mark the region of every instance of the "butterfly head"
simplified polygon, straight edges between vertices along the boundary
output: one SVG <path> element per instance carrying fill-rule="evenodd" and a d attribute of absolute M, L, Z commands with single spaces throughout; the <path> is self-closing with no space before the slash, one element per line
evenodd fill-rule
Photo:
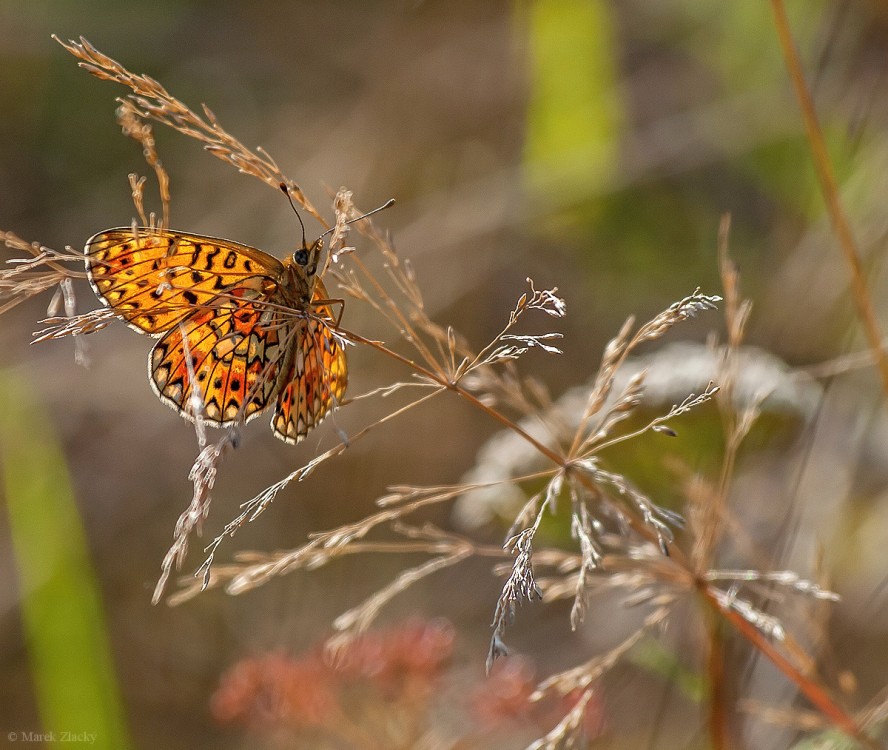
<path fill-rule="evenodd" d="M 306 242 L 305 233 L 305 226 L 293 200 L 288 183 L 280 182 L 279 187 L 286 196 L 300 224 L 302 231 L 302 246 L 294 252 L 292 259 L 293 264 L 301 269 L 306 279 L 310 279 L 316 274 L 320 256 L 323 246 L 323 240 L 325 236 L 334 232 L 335 227 L 328 229 L 310 245 Z M 390 199 L 383 205 L 371 211 L 344 222 L 347 225 L 360 221 L 394 204 L 394 199 Z"/>
<path fill-rule="evenodd" d="M 323 245 L 322 238 L 319 238 L 309 245 L 303 240 L 303 245 L 295 251 L 292 257 L 293 263 L 302 269 L 306 277 L 312 277 L 316 273 L 319 260 Z"/>

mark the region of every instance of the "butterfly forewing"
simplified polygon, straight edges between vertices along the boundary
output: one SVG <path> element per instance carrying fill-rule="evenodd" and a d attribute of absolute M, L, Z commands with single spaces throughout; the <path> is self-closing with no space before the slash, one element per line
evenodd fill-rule
<path fill-rule="evenodd" d="M 89 239 L 85 246 L 87 272 L 97 296 L 132 326 L 151 335 L 169 330 L 193 312 L 196 306 L 204 305 L 225 294 L 231 287 L 244 286 L 265 294 L 274 293 L 268 289 L 283 274 L 283 264 L 275 258 L 259 250 L 226 240 L 166 230 L 130 227 L 107 230 Z"/>

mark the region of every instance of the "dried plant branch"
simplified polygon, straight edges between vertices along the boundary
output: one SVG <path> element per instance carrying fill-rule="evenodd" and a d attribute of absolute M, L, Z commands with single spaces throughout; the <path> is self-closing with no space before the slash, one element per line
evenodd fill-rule
<path fill-rule="evenodd" d="M 744 414 L 737 416 L 735 409 L 735 388 L 739 363 L 739 350 L 743 342 L 743 335 L 751 307 L 750 303 L 741 298 L 739 273 L 728 255 L 728 244 L 730 225 L 730 216 L 725 214 L 720 224 L 718 249 L 719 265 L 726 302 L 725 309 L 726 326 L 728 334 L 726 346 L 722 349 L 719 373 L 722 395 L 717 401 L 722 421 L 726 443 L 718 485 L 712 497 L 708 497 L 696 506 L 694 544 L 691 553 L 691 560 L 697 571 L 704 570 L 713 564 L 713 557 L 727 517 L 728 491 L 733 477 L 737 454 L 741 444 L 758 415 L 758 403 L 765 395 L 745 408 Z"/>
<path fill-rule="evenodd" d="M 564 747 L 568 750 L 587 747 L 581 736 L 581 729 L 587 706 L 597 691 L 590 687 L 581 690 L 579 696 L 574 705 L 551 731 L 542 738 L 527 745 L 527 750 L 558 750 Z"/>
<path fill-rule="evenodd" d="M 340 649 L 369 628 L 380 612 L 393 598 L 417 582 L 436 572 L 453 566 L 473 555 L 475 546 L 448 535 L 436 534 L 431 526 L 426 526 L 420 536 L 437 548 L 444 547 L 448 551 L 415 567 L 403 570 L 388 584 L 379 589 L 362 603 L 339 616 L 332 624 L 337 633 L 328 643 L 332 650 Z"/>
<path fill-rule="evenodd" d="M 169 93 L 159 82 L 147 75 L 132 73 L 119 63 L 98 50 L 84 38 L 65 42 L 53 35 L 56 41 L 80 61 L 78 65 L 99 79 L 118 83 L 131 89 L 132 93 L 121 100 L 130 116 L 152 120 L 168 126 L 204 144 L 205 150 L 235 167 L 239 172 L 256 177 L 276 190 L 281 183 L 286 184 L 293 199 L 327 229 L 326 223 L 304 194 L 300 187 L 284 175 L 275 161 L 263 149 L 249 150 L 221 126 L 213 113 L 206 105 L 202 105 L 203 116 L 199 115 Z"/>
<path fill-rule="evenodd" d="M 692 506 L 691 515 L 693 544 L 690 559 L 695 571 L 703 571 L 713 565 L 716 552 L 723 534 L 728 513 L 728 495 L 740 446 L 758 415 L 758 406 L 763 396 L 745 407 L 741 415 L 735 412 L 735 387 L 738 375 L 739 352 L 752 305 L 741 297 L 739 272 L 729 257 L 730 214 L 724 214 L 720 223 L 718 239 L 718 257 L 724 295 L 727 342 L 721 353 L 718 377 L 722 387 L 721 397 L 717 400 L 726 442 L 718 485 L 713 493 Z M 710 689 L 709 712 L 709 727 L 713 748 L 728 748 L 729 691 L 725 666 L 726 634 L 717 613 L 710 613 L 706 620 L 708 639 L 707 671 Z"/>
<path fill-rule="evenodd" d="M 189 474 L 189 479 L 194 483 L 194 492 L 191 504 L 182 514 L 177 521 L 174 533 L 174 542 L 162 561 L 162 573 L 155 586 L 151 602 L 156 605 L 161 600 L 167 582 L 174 566 L 180 570 L 187 553 L 189 539 L 192 531 L 199 531 L 209 512 L 211 498 L 210 492 L 214 486 L 219 464 L 224 454 L 235 445 L 234 433 L 230 430 L 221 440 L 202 449 Z"/>
<path fill-rule="evenodd" d="M 531 700 L 540 701 L 547 693 L 554 692 L 564 696 L 579 690 L 580 697 L 576 704 L 553 729 L 542 738 L 530 744 L 526 750 L 556 750 L 560 748 L 580 747 L 579 730 L 586 704 L 595 691 L 595 683 L 621 659 L 652 629 L 664 623 L 670 611 L 668 607 L 662 607 L 655 610 L 646 617 L 643 625 L 625 639 L 617 646 L 576 667 L 552 676 L 542 682 L 531 696 Z"/>
<path fill-rule="evenodd" d="M 387 488 L 387 493 L 376 500 L 376 504 L 381 507 L 389 507 L 415 501 L 422 498 L 434 497 L 439 500 L 450 500 L 471 491 L 521 484 L 542 479 L 551 479 L 555 469 L 484 483 L 463 483 L 452 485 L 437 485 L 427 486 L 405 485 L 392 485 Z"/>
<path fill-rule="evenodd" d="M 703 295 L 698 288 L 694 293 L 676 303 L 642 326 L 633 334 L 634 318 L 629 318 L 615 338 L 606 346 L 594 385 L 590 392 L 583 414 L 573 438 L 568 455 L 574 458 L 588 452 L 608 434 L 602 427 L 595 429 L 590 424 L 593 417 L 599 413 L 611 391 L 615 374 L 638 345 L 662 336 L 678 323 L 693 317 L 699 312 L 714 309 L 721 298 L 713 295 Z M 682 412 L 677 412 L 650 426 L 651 429 L 667 419 L 676 416 Z M 603 421 L 607 424 L 608 414 Z M 627 401 L 621 407 L 626 408 Z M 610 424 L 616 424 L 617 419 Z"/>
<path fill-rule="evenodd" d="M 720 391 L 722 387 L 710 382 L 704 390 L 699 394 L 690 393 L 681 403 L 673 405 L 665 415 L 658 416 L 642 427 L 631 432 L 622 434 L 608 440 L 604 440 L 609 431 L 599 430 L 581 445 L 579 451 L 580 455 L 596 453 L 620 443 L 636 438 L 650 431 L 663 431 L 664 424 L 708 402 Z M 628 404 L 637 403 L 637 395 L 631 392 L 628 397 L 617 402 L 617 407 L 622 409 Z M 605 426 L 610 427 L 619 419 L 611 422 L 605 422 Z M 666 434 L 671 434 L 667 429 Z"/>
<path fill-rule="evenodd" d="M 409 541 L 362 541 L 358 539 L 349 539 L 330 546 L 324 544 L 345 532 L 344 526 L 315 537 L 298 549 L 272 553 L 240 552 L 235 555 L 235 563 L 213 565 L 208 584 L 208 588 L 224 588 L 231 596 L 246 593 L 272 578 L 299 570 L 314 571 L 341 557 L 372 554 L 423 554 L 436 555 L 461 554 L 463 549 L 471 549 L 471 556 L 501 558 L 508 556 L 501 547 L 477 544 L 464 537 L 441 533 L 438 539 L 413 538 Z M 205 590 L 202 583 L 191 576 L 182 578 L 180 588 L 167 600 L 170 605 L 180 604 Z M 566 555 L 557 550 L 545 550 L 538 554 L 551 564 L 563 563 Z M 391 521 L 391 527 L 403 534 L 404 525 L 399 517 Z"/>
<path fill-rule="evenodd" d="M 803 578 L 796 573 L 788 570 L 774 571 L 742 570 L 709 570 L 702 576 L 706 580 L 712 582 L 730 581 L 737 584 L 760 583 L 775 584 L 804 595 L 823 600 L 832 601 L 840 601 L 839 594 L 823 589 L 819 584 Z"/>
<path fill-rule="evenodd" d="M 69 268 L 66 264 L 75 263 L 82 269 L 82 256 L 69 248 L 64 251 L 56 251 L 37 242 L 29 243 L 11 232 L 0 231 L 0 243 L 29 257 L 6 259 L 9 268 L 0 270 L 0 314 L 7 312 L 19 304 L 50 289 L 58 288 L 48 307 L 48 316 L 55 317 L 59 299 L 65 302 L 66 313 L 74 315 L 74 301 L 71 280 L 86 278 L 83 270 Z"/>
<path fill-rule="evenodd" d="M 554 675 L 541 682 L 530 698 L 535 701 L 541 700 L 547 693 L 554 692 L 561 695 L 566 695 L 577 689 L 585 689 L 599 679 L 621 659 L 653 629 L 664 624 L 670 612 L 670 607 L 658 607 L 645 616 L 643 623 L 631 634 L 614 647 L 603 653 L 595 656 L 586 662 Z"/>
<path fill-rule="evenodd" d="M 581 554 L 581 564 L 576 579 L 573 604 L 570 619 L 572 629 L 576 630 L 585 617 L 587 606 L 587 589 L 590 575 L 603 566 L 603 554 L 595 538 L 592 514 L 572 482 L 570 488 L 572 498 L 573 508 L 571 519 L 571 535 L 578 540 Z"/>
<path fill-rule="evenodd" d="M 738 609 L 737 600 L 718 594 L 714 589 L 701 589 L 701 593 L 744 638 L 754 645 L 756 649 L 770 660 L 800 691 L 833 725 L 871 750 L 879 750 L 880 745 L 865 734 L 858 722 L 844 710 L 817 677 L 808 669 L 801 669 L 769 641 L 767 631 L 764 635 L 761 630 L 770 631 L 770 635 L 779 636 L 785 635 L 782 627 L 771 618 L 760 621 L 758 614 L 744 603 L 742 612 Z"/>
<path fill-rule="evenodd" d="M 531 526 L 521 531 L 506 541 L 503 547 L 515 556 L 511 572 L 503 587 L 496 605 L 492 626 L 492 635 L 486 665 L 489 674 L 495 660 L 508 652 L 503 641 L 504 631 L 514 620 L 517 605 L 535 598 L 542 599 L 542 592 L 536 583 L 533 570 L 533 539 L 539 527 L 546 510 L 554 504 L 562 488 L 564 477 L 563 473 L 558 473 L 549 482 L 544 496 L 536 512 L 536 518 Z"/>
<path fill-rule="evenodd" d="M 158 188 L 162 209 L 162 214 L 159 229 L 170 229 L 170 205 L 171 199 L 169 185 L 169 178 L 159 158 L 156 148 L 156 144 L 150 124 L 143 122 L 137 110 L 131 101 L 123 100 L 116 115 L 125 135 L 134 139 L 142 145 L 144 159 L 154 171 L 158 182 Z M 142 187 L 145 180 L 136 180 L 134 175 L 130 175 L 132 189 L 135 206 L 141 218 L 143 226 L 156 227 L 155 222 L 145 216 L 142 200 Z"/>

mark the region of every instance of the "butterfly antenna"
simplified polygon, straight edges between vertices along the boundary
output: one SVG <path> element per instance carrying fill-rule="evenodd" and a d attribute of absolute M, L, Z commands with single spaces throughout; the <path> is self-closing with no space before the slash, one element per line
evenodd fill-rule
<path fill-rule="evenodd" d="M 286 196 L 292 208 L 298 219 L 302 229 L 303 239 L 303 247 L 307 247 L 305 228 L 302 218 L 292 198 L 289 188 L 286 183 L 280 182 L 279 187 Z"/>
<path fill-rule="evenodd" d="M 370 211 L 350 220 L 346 221 L 345 224 L 349 225 L 367 218 L 392 206 L 396 202 L 394 198 L 390 198 L 386 203 Z M 323 233 L 320 237 L 321 239 L 334 231 L 335 227 L 332 227 Z"/>

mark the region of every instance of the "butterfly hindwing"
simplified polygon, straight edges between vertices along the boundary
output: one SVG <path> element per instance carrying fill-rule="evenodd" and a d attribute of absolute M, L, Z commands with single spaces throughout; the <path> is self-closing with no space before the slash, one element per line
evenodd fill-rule
<path fill-rule="evenodd" d="M 149 360 L 149 374 L 153 387 L 161 399 L 185 417 L 193 420 L 197 414 L 214 426 L 225 426 L 249 419 L 266 409 L 274 398 L 280 373 L 286 359 L 285 346 L 288 326 L 267 310 L 261 302 L 243 300 L 238 303 L 228 302 L 197 310 L 166 333 L 153 348 Z"/>
<path fill-rule="evenodd" d="M 347 385 L 347 369 L 344 349 L 333 333 L 331 309 L 326 305 L 313 305 L 312 314 L 305 319 L 297 337 L 293 359 L 277 399 L 276 406 L 271 422 L 272 432 L 285 442 L 296 443 L 303 439 L 310 430 L 322 421 L 332 408 L 342 402 Z M 326 292 L 319 281 L 314 299 L 326 299 Z"/>

